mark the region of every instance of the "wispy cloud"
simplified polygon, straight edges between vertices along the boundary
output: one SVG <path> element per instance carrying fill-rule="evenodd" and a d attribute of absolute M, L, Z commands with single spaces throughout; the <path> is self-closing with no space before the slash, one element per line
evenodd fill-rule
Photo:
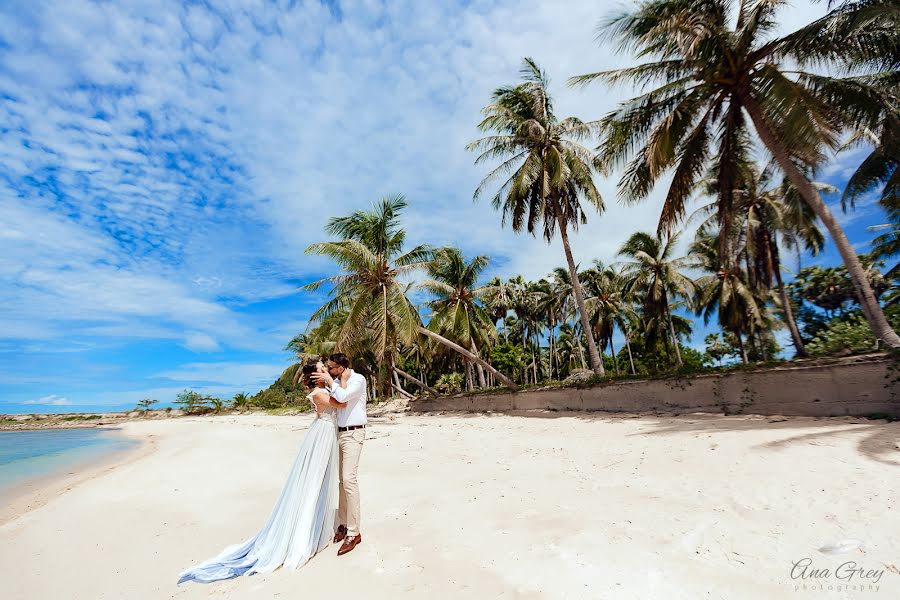
<path fill-rule="evenodd" d="M 58 406 L 70 405 L 74 404 L 66 398 L 55 395 L 48 395 L 35 400 L 26 400 L 21 404 L 30 405 L 47 405 Z"/>
<path fill-rule="evenodd" d="M 189 363 L 176 368 L 159 373 L 157 377 L 191 383 L 216 384 L 230 386 L 258 386 L 263 385 L 267 386 L 279 376 L 285 368 L 286 364 L 258 364 L 222 361 L 222 362 Z"/>

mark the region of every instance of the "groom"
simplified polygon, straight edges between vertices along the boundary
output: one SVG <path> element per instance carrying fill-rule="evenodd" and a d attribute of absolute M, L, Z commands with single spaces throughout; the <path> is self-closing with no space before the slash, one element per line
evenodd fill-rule
<path fill-rule="evenodd" d="M 338 552 L 339 556 L 351 551 L 361 542 L 360 525 L 360 501 L 357 480 L 357 469 L 365 435 L 367 394 L 365 377 L 349 368 L 350 364 L 348 357 L 342 353 L 331 354 L 327 363 L 328 374 L 313 374 L 330 389 L 330 393 L 342 406 L 337 413 L 339 456 L 339 473 L 340 487 L 338 516 L 340 525 L 334 538 L 335 543 L 344 541 Z"/>

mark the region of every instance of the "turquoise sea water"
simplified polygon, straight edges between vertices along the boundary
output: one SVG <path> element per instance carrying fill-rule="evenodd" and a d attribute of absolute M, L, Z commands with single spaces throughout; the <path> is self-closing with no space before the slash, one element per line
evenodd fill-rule
<path fill-rule="evenodd" d="M 134 447 L 140 442 L 120 436 L 115 429 L 93 428 L 75 428 L 73 429 L 56 429 L 13 431 L 0 431 L 0 492 L 35 477 L 72 472 L 97 458 Z"/>

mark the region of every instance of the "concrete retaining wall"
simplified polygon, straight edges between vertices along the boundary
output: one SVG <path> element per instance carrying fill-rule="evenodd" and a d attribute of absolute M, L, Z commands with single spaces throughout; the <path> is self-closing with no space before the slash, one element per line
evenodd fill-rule
<path fill-rule="evenodd" d="M 459 395 L 410 401 L 410 410 L 416 412 L 451 411 L 498 411 L 533 410 L 690 413 L 695 412 L 798 416 L 858 416 L 881 413 L 900 417 L 900 365 L 886 355 L 878 354 L 820 361 L 799 361 L 780 366 L 755 370 L 660 380 L 635 380 L 604 384 L 582 389 L 543 389 L 512 393 Z"/>

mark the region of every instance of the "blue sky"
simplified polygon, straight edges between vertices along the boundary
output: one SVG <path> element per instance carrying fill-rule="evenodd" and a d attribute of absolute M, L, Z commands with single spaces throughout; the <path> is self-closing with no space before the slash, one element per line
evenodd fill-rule
<path fill-rule="evenodd" d="M 604 14 L 601 4 L 587 0 L 558 3 L 530 1 L 468 2 L 146 2 L 135 5 L 71 0 L 64 2 L 4 2 L 0 8 L 0 384 L 0 413 L 123 409 L 148 396 L 168 404 L 181 389 L 192 388 L 223 396 L 265 388 L 291 361 L 284 344 L 303 328 L 322 295 L 298 292 L 298 286 L 330 272 L 331 265 L 302 251 L 323 238 L 322 226 L 329 217 L 346 214 L 386 195 L 403 192 L 411 203 L 405 218 L 410 243 L 457 244 L 467 253 L 492 257 L 491 275 L 539 278 L 564 262 L 561 246 L 506 231 L 487 202 L 472 204 L 471 195 L 484 172 L 463 147 L 476 136 L 480 110 L 496 86 L 516 81 L 522 56 L 533 56 L 549 73 L 558 115 L 599 118 L 632 90 L 569 90 L 563 83 L 571 75 L 628 64 L 630 59 L 596 43 L 594 26 Z M 633 230 L 655 228 L 664 184 L 644 205 L 625 208 L 615 202 L 615 177 L 597 180 L 609 208 L 572 238 L 576 260 L 613 262 L 615 250 Z M 864 228 L 882 219 L 870 202 L 841 218 L 861 252 L 873 235 Z M 791 30 L 824 11 L 824 4 L 799 2 L 783 14 L 782 27 Z M 861 156 L 841 155 L 820 177 L 840 186 Z M 838 261 L 831 246 L 823 256 L 803 263 Z"/>

